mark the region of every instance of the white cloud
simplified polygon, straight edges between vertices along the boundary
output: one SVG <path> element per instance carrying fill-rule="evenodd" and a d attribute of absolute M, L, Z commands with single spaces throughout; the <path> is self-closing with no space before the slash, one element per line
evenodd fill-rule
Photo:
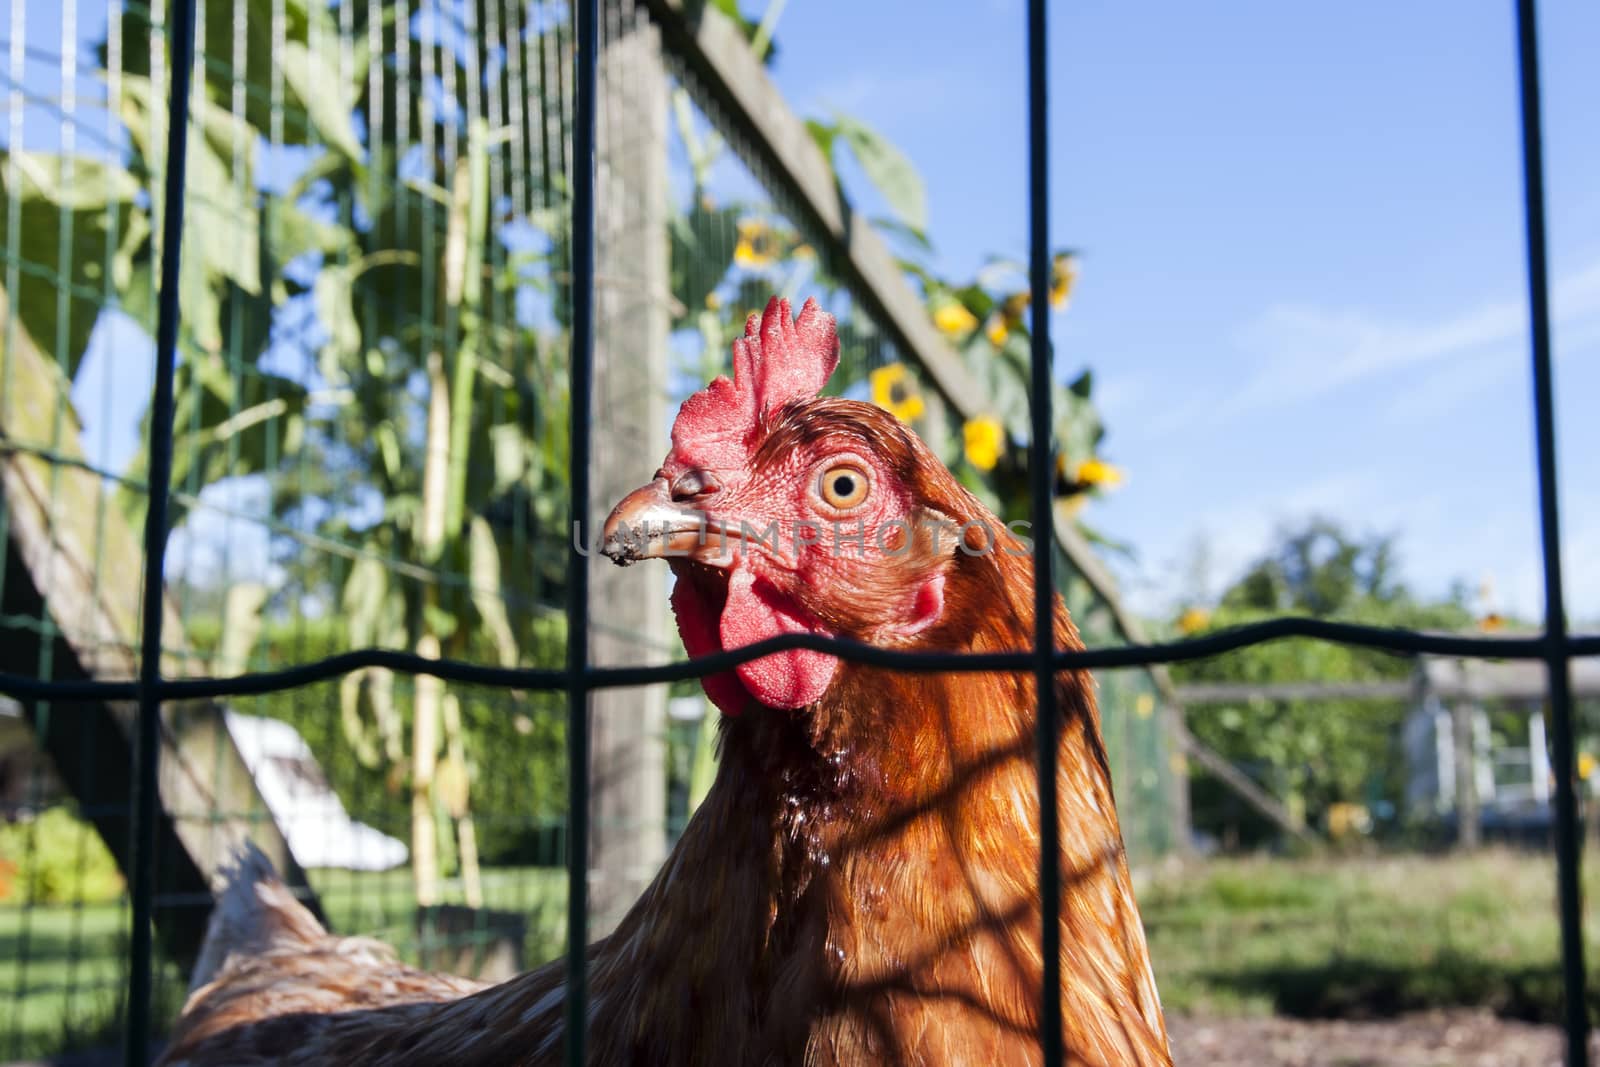
<path fill-rule="evenodd" d="M 798 110 L 804 115 L 827 116 L 840 112 L 861 117 L 875 126 L 888 126 L 919 115 L 932 114 L 937 110 L 937 102 L 948 98 L 949 81 L 933 73 L 913 73 L 891 76 L 881 72 L 860 72 L 816 86 Z"/>
<path fill-rule="evenodd" d="M 1519 298 L 1486 302 L 1438 321 L 1409 321 L 1382 317 L 1363 311 L 1284 304 L 1270 307 L 1238 329 L 1233 339 L 1247 372 L 1215 392 L 1189 395 L 1167 409 L 1142 415 L 1142 433 L 1158 437 L 1190 432 L 1196 427 L 1263 411 L 1280 410 L 1316 401 L 1334 392 L 1365 382 L 1388 379 L 1387 412 L 1415 415 L 1419 410 L 1442 411 L 1449 402 L 1525 368 L 1528 330 L 1525 302 Z M 1600 258 L 1557 281 L 1551 294 L 1557 356 L 1569 356 L 1600 345 Z M 1399 381 L 1406 372 L 1449 360 L 1451 374 L 1430 376 L 1424 384 Z"/>
<path fill-rule="evenodd" d="M 1482 303 L 1436 321 L 1402 320 L 1361 311 L 1282 306 L 1269 309 L 1240 329 L 1234 338 L 1246 373 L 1216 390 L 1192 391 L 1163 411 L 1149 409 L 1146 382 L 1134 379 L 1107 393 L 1108 410 L 1137 395 L 1140 450 L 1160 449 L 1168 435 L 1226 434 L 1247 413 L 1304 409 L 1354 385 L 1370 386 L 1372 419 L 1416 425 L 1447 419 L 1490 388 L 1515 389 L 1517 404 L 1528 396 L 1527 318 L 1520 299 Z M 1476 494 L 1445 482 L 1396 495 L 1393 482 L 1360 470 L 1342 470 L 1320 480 L 1244 490 L 1187 513 L 1175 524 L 1131 533 L 1144 549 L 1143 563 L 1122 566 L 1129 596 L 1139 610 L 1166 614 L 1191 586 L 1190 565 L 1197 540 L 1206 543 L 1213 586 L 1229 582 L 1273 545 L 1280 525 L 1320 513 L 1345 520 L 1355 532 L 1399 533 L 1404 580 L 1426 596 L 1443 593 L 1454 580 L 1491 581 L 1499 609 L 1533 620 L 1543 615 L 1543 584 L 1534 501 Z M 1600 493 L 1576 491 L 1572 476 L 1578 456 L 1565 455 L 1568 489 L 1562 502 L 1569 615 L 1577 624 L 1600 625 L 1600 554 L 1584 549 L 1600 543 Z M 1566 362 L 1600 348 L 1600 258 L 1558 280 L 1551 294 L 1557 358 Z"/>
<path fill-rule="evenodd" d="M 1487 303 L 1440 322 L 1422 323 L 1388 321 L 1362 313 L 1287 306 L 1271 308 L 1242 332 L 1243 344 L 1266 357 L 1255 378 L 1245 383 L 1234 398 L 1235 411 L 1274 407 L 1310 400 L 1347 385 L 1439 361 L 1515 343 L 1525 348 L 1528 330 L 1525 303 L 1521 299 Z M 1587 327 L 1600 312 L 1600 264 L 1600 259 L 1558 282 L 1551 292 L 1552 316 L 1557 330 L 1581 324 Z"/>

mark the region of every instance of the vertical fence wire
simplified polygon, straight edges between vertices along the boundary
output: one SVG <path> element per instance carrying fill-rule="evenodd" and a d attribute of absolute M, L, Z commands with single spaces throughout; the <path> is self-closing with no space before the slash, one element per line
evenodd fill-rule
<path fill-rule="evenodd" d="M 1537 22 L 1534 0 L 1518 0 L 1516 9 L 1531 353 L 1540 521 L 1545 601 L 1545 652 L 1552 722 L 1551 739 L 1555 776 L 1556 853 L 1567 1065 L 1586 1067 L 1589 1061 L 1580 875 L 1581 849 L 1574 780 L 1575 768 L 1570 662 L 1561 561 L 1548 284 Z"/>
<path fill-rule="evenodd" d="M 149 497 L 144 530 L 144 577 L 138 693 L 135 804 L 132 832 L 132 918 L 125 1060 L 130 1067 L 145 1063 L 148 1058 L 153 964 L 153 913 L 162 675 L 163 573 L 167 545 L 169 492 L 174 445 L 176 349 L 180 322 L 179 295 L 189 100 L 194 54 L 196 0 L 176 0 L 168 26 L 170 70 L 154 388 L 149 421 Z"/>
<path fill-rule="evenodd" d="M 1045 1067 L 1058 1067 L 1063 1060 L 1060 990 L 1060 883 L 1057 716 L 1053 663 L 1055 587 L 1052 568 L 1055 545 L 1052 536 L 1052 366 L 1049 331 L 1050 283 L 1047 101 L 1048 80 L 1045 0 L 1029 0 L 1027 13 L 1029 266 L 1031 299 L 1029 471 L 1034 554 L 1035 676 L 1038 705 L 1036 731 L 1040 826 L 1041 951 L 1042 955 L 1040 1034 Z"/>
<path fill-rule="evenodd" d="M 573 532 L 580 545 L 590 544 L 590 443 L 594 329 L 595 179 L 598 43 L 598 0 L 583 0 L 574 7 L 577 34 L 573 155 L 570 404 L 570 503 Z M 573 550 L 567 560 L 568 833 L 567 838 L 568 904 L 567 916 L 566 1063 L 580 1067 L 586 1062 L 586 1006 L 587 892 L 589 788 L 588 683 L 588 552 Z"/>

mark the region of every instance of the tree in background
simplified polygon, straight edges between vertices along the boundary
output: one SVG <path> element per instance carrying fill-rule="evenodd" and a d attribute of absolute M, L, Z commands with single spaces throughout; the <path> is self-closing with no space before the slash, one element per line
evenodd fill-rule
<path fill-rule="evenodd" d="M 1193 708 L 1186 717 L 1192 733 L 1282 798 L 1293 816 L 1321 829 L 1341 820 L 1344 804 L 1366 809 L 1381 828 L 1391 826 L 1405 781 L 1398 733 L 1410 706 L 1402 702 L 1261 699 Z M 1173 623 L 1185 637 L 1289 614 L 1377 625 L 1435 630 L 1459 630 L 1472 625 L 1472 616 L 1461 594 L 1438 600 L 1418 599 L 1398 580 L 1396 539 L 1389 535 L 1358 537 L 1330 519 L 1316 518 L 1280 530 L 1276 545 L 1252 564 L 1211 603 L 1198 601 L 1182 606 Z M 1173 665 L 1177 683 L 1351 682 L 1404 680 L 1413 668 L 1409 659 L 1378 651 L 1307 640 L 1291 640 L 1256 646 L 1223 656 Z M 1234 846 L 1260 845 L 1272 839 L 1278 829 L 1236 803 L 1217 782 L 1198 776 L 1193 783 L 1193 818 L 1196 829 Z"/>

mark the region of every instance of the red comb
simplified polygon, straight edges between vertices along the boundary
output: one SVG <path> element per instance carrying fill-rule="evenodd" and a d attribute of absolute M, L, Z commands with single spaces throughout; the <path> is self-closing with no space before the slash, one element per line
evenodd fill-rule
<path fill-rule="evenodd" d="M 797 319 L 792 320 L 789 300 L 773 297 L 760 317 L 752 313 L 747 320 L 744 336 L 733 343 L 734 380 L 721 376 L 683 402 L 670 435 L 675 456 L 689 466 L 713 469 L 735 466 L 745 458 L 748 444 L 762 418 L 793 399 L 815 396 L 823 388 L 838 362 L 839 345 L 833 316 L 821 310 L 814 299 L 807 299 Z"/>

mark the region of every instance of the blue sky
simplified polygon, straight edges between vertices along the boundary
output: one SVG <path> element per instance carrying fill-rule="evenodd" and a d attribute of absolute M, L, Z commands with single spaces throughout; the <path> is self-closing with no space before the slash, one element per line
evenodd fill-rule
<path fill-rule="evenodd" d="M 1128 483 L 1086 517 L 1138 551 L 1118 568 L 1138 607 L 1159 614 L 1195 592 L 1189 561 L 1206 545 L 1211 594 L 1267 547 L 1278 524 L 1324 513 L 1359 531 L 1398 534 L 1405 577 L 1424 593 L 1489 580 L 1493 607 L 1533 618 L 1542 610 L 1533 471 L 1512 5 L 1506 1 L 1289 4 L 1241 1 L 1224 4 L 1051 4 L 1053 243 L 1084 251 L 1075 301 L 1053 326 L 1063 374 L 1090 365 L 1110 431 L 1105 453 L 1128 471 Z M 927 0 L 914 6 L 791 0 L 779 26 L 775 79 L 802 115 L 846 111 L 883 131 L 916 162 L 927 183 L 936 264 L 954 278 L 968 277 L 988 256 L 1025 254 L 1025 113 L 1021 0 Z M 1588 410 L 1600 393 L 1600 70 L 1600 8 L 1583 0 L 1545 0 L 1542 28 L 1566 560 L 1573 618 L 1600 622 L 1600 482 L 1589 469 L 1600 450 L 1600 425 Z M 117 353 L 121 380 L 149 381 L 148 341 L 107 321 L 96 350 Z M 121 388 L 92 362 L 77 395 L 87 411 Z M 133 419 L 115 434 L 91 424 L 86 445 L 105 456 L 133 447 Z M 61 23 L 47 0 L 26 0 L 30 38 Z M 54 147 L 46 116 L 29 113 L 25 144 Z M 102 32 L 103 8 L 87 4 L 79 25 L 85 42 Z"/>
<path fill-rule="evenodd" d="M 1319 512 L 1361 531 L 1398 534 L 1405 577 L 1422 592 L 1443 592 L 1454 579 L 1491 583 L 1494 607 L 1534 617 L 1542 610 L 1532 444 L 1512 4 L 1408 2 L 1051 5 L 1053 242 L 1084 250 L 1077 296 L 1053 327 L 1063 371 L 1091 365 L 1110 431 L 1105 452 L 1129 471 L 1128 483 L 1087 517 L 1139 549 L 1122 578 L 1142 608 L 1159 612 L 1192 590 L 1189 561 L 1202 540 L 1211 555 L 1211 592 L 1266 547 L 1277 524 Z M 778 30 L 777 82 L 803 114 L 846 111 L 879 128 L 914 160 L 927 181 L 936 262 L 953 276 L 966 277 L 990 254 L 1022 255 L 1026 237 L 1024 49 L 1021 0 L 886 5 L 813 0 L 789 4 Z M 1600 425 L 1589 410 L 1600 393 L 1600 180 L 1600 7 L 1577 0 L 1541 4 L 1565 540 L 1571 616 L 1600 621 L 1600 482 L 1590 468 L 1600 449 Z"/>

